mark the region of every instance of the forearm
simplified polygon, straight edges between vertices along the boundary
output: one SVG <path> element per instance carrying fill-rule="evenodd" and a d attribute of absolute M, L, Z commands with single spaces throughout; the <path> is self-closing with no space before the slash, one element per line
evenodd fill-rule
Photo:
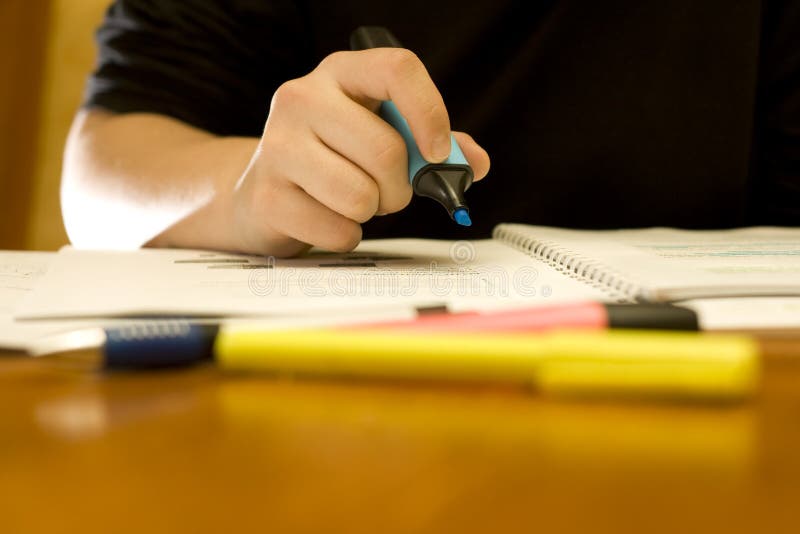
<path fill-rule="evenodd" d="M 66 148 L 62 185 L 62 204 L 65 222 L 71 241 L 80 247 L 127 249 L 148 245 L 240 250 L 231 222 L 232 213 L 231 194 L 237 182 L 246 169 L 258 145 L 258 138 L 218 137 L 165 116 L 150 114 L 132 114 L 116 115 L 99 111 L 80 112 L 75 122 Z"/>

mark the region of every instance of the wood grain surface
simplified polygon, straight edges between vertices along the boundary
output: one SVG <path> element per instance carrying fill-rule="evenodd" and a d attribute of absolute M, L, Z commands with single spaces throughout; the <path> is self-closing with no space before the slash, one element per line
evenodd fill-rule
<path fill-rule="evenodd" d="M 223 374 L 212 367 L 152 373 L 104 374 L 63 369 L 45 362 L 7 356 L 0 358 L 0 532 L 345 532 L 350 533 L 403 532 L 798 532 L 797 506 L 800 501 L 800 360 L 793 356 L 767 360 L 763 392 L 753 400 L 739 404 L 717 405 L 546 399 L 529 390 L 474 386 L 299 380 Z"/>

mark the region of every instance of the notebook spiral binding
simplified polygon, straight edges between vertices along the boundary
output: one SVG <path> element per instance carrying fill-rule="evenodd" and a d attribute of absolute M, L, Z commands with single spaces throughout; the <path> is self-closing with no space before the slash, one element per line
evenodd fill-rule
<path fill-rule="evenodd" d="M 619 273 L 599 262 L 576 253 L 552 241 L 540 240 L 518 231 L 511 225 L 498 225 L 494 231 L 492 237 L 530 256 L 543 261 L 560 272 L 572 278 L 588 284 L 607 293 L 611 298 L 624 302 L 633 302 L 642 299 L 642 287 L 638 284 L 628 281 Z"/>

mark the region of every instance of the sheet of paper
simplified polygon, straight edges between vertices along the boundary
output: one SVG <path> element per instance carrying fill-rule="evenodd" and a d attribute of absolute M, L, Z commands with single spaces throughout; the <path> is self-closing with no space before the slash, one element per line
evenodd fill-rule
<path fill-rule="evenodd" d="M 189 250 L 144 250 L 132 252 L 105 252 L 65 249 L 60 252 L 48 272 L 18 310 L 17 319 L 162 315 L 203 316 L 284 316 L 348 310 L 361 310 L 446 305 L 455 310 L 497 308 L 605 298 L 604 294 L 496 241 L 444 241 L 401 239 L 364 241 L 353 254 L 314 253 L 302 258 L 288 260 Z"/>
<path fill-rule="evenodd" d="M 500 225 L 523 239 L 534 240 L 556 255 L 565 257 L 581 270 L 587 265 L 590 272 L 600 273 L 624 286 L 631 285 L 640 290 L 640 295 L 652 300 L 677 300 L 721 296 L 763 296 L 767 295 L 800 296 L 800 228 L 757 227 L 729 230 L 703 231 L 656 228 L 626 230 L 584 231 L 521 225 Z"/>
<path fill-rule="evenodd" d="M 681 302 L 680 305 L 689 307 L 698 313 L 700 323 L 702 330 L 750 330 L 795 329 L 800 330 L 800 297 L 771 297 L 767 298 L 749 297 L 747 298 L 731 298 L 703 299 Z"/>
<path fill-rule="evenodd" d="M 0 251 L 0 351 L 27 351 L 35 348 L 55 335 L 89 327 L 106 326 L 110 327 L 130 324 L 135 321 L 127 319 L 75 319 L 28 321 L 16 321 L 13 317 L 19 304 L 35 287 L 56 257 L 56 253 L 44 252 L 32 252 Z M 301 328 L 316 326 L 329 326 L 376 321 L 411 319 L 415 314 L 411 308 L 391 308 L 383 310 L 373 310 L 368 313 L 354 313 L 340 312 L 334 315 L 326 314 L 322 316 L 283 317 L 255 322 L 249 320 L 246 324 L 267 330 L 272 329 Z M 224 323 L 237 324 L 243 320 L 229 319 Z"/>
<path fill-rule="evenodd" d="M 86 325 L 82 322 L 60 321 L 22 322 L 15 321 L 13 317 L 20 302 L 32 291 L 38 281 L 45 273 L 56 254 L 44 252 L 30 252 L 0 251 L 0 350 L 25 350 L 33 342 L 45 336 Z"/>

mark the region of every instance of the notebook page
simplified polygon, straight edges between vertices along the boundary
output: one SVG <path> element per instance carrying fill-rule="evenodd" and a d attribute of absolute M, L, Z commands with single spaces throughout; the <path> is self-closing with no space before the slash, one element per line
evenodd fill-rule
<path fill-rule="evenodd" d="M 730 298 L 700 299 L 681 302 L 680 305 L 693 309 L 698 314 L 701 330 L 712 331 L 731 330 L 735 331 L 744 330 L 783 330 L 800 331 L 800 297 L 747 297 L 745 298 Z"/>
<path fill-rule="evenodd" d="M 596 231 L 571 230 L 521 225 L 500 225 L 496 230 L 496 237 L 535 256 L 544 258 L 548 263 L 578 278 L 586 279 L 617 290 L 632 298 L 666 301 L 708 297 L 770 295 L 800 295 L 800 228 L 757 227 L 731 230 L 696 231 L 660 228 Z"/>
<path fill-rule="evenodd" d="M 346 310 L 364 310 L 403 306 L 447 306 L 454 310 L 514 307 L 609 298 L 603 292 L 567 277 L 545 264 L 492 240 L 456 242 L 412 239 L 364 241 L 353 254 L 312 253 L 297 259 L 280 259 L 192 250 L 144 250 L 128 252 L 62 250 L 32 293 L 20 306 L 16 318 L 35 319 L 62 317 L 99 317 L 169 315 L 196 316 L 257 316 L 274 317 Z"/>

